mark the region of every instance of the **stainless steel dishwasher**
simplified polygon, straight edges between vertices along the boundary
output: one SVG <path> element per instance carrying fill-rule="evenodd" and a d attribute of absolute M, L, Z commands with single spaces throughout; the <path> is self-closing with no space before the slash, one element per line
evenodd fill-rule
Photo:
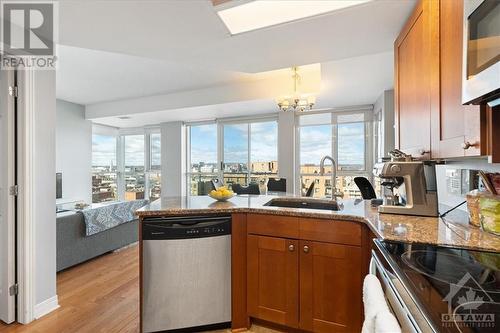
<path fill-rule="evenodd" d="M 231 317 L 231 216 L 186 216 L 185 217 L 145 218 L 142 224 L 143 249 L 142 254 L 143 261 L 142 290 L 142 324 L 143 332 L 174 331 L 193 332 L 230 327 Z"/>

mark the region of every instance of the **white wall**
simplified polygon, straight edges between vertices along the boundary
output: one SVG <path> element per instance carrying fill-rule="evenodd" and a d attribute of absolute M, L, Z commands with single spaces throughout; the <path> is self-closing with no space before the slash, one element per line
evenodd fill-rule
<path fill-rule="evenodd" d="M 56 172 L 61 172 L 63 181 L 62 199 L 58 199 L 58 203 L 74 201 L 84 201 L 91 204 L 92 198 L 92 183 L 91 172 L 92 150 L 92 125 L 91 121 L 85 119 L 85 106 L 61 100 L 57 100 L 56 107 Z"/>
<path fill-rule="evenodd" d="M 279 178 L 286 178 L 287 182 L 287 193 L 293 193 L 295 188 L 295 171 L 294 167 L 295 163 L 295 116 L 294 112 L 280 112 L 278 115 L 278 154 Z"/>
<path fill-rule="evenodd" d="M 385 134 L 380 139 L 380 143 L 382 148 L 381 152 L 384 156 L 388 156 L 389 151 L 395 148 L 395 131 L 394 127 L 395 123 L 394 102 L 394 90 L 386 90 L 381 94 L 377 100 L 374 105 L 374 114 L 381 113 L 382 117 L 381 124 L 382 133 Z"/>
<path fill-rule="evenodd" d="M 162 197 L 177 196 L 181 196 L 186 195 L 186 142 L 185 127 L 182 122 L 161 123 L 161 151 L 162 189 L 161 193 Z"/>
<path fill-rule="evenodd" d="M 23 249 L 20 255 L 24 258 L 21 262 L 29 275 L 20 277 L 23 296 L 22 302 L 27 306 L 21 320 L 27 322 L 52 310 L 57 307 L 56 280 L 56 223 L 55 200 L 56 195 L 55 180 L 56 167 L 55 146 L 56 118 L 55 70 L 20 70 L 18 76 L 20 88 L 19 107 L 19 135 L 20 139 L 18 143 L 19 155 L 19 179 L 20 193 L 18 201 L 20 205 L 18 227 L 19 235 L 26 235 L 28 241 L 18 245 Z"/>
<path fill-rule="evenodd" d="M 36 226 L 35 231 L 35 278 L 36 304 L 39 304 L 56 296 L 56 217 L 54 204 L 55 194 L 55 138 L 56 116 L 55 77 L 55 71 L 38 71 L 35 75 L 35 108 L 36 112 L 35 127 L 35 191 L 34 214 Z"/>

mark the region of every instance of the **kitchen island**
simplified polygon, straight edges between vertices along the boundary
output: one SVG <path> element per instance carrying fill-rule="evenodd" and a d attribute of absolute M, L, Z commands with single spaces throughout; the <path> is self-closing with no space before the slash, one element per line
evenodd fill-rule
<path fill-rule="evenodd" d="M 500 237 L 483 232 L 479 228 L 469 225 L 467 220 L 462 217 L 458 218 L 451 217 L 444 219 L 433 217 L 426 217 L 386 214 L 379 214 L 376 208 L 372 207 L 368 201 L 356 199 L 341 200 L 341 209 L 336 211 L 309 209 L 287 208 L 264 206 L 267 202 L 275 198 L 283 199 L 283 196 L 266 196 L 242 195 L 237 196 L 226 202 L 217 202 L 207 196 L 168 197 L 157 200 L 145 206 L 136 212 L 139 217 L 158 216 L 174 216 L 192 214 L 241 213 L 248 213 L 317 218 L 321 219 L 360 222 L 365 225 L 379 238 L 386 240 L 465 248 L 473 250 L 500 252 Z M 285 198 L 297 199 L 291 195 Z"/>
<path fill-rule="evenodd" d="M 365 200 L 342 200 L 339 211 L 312 209 L 275 207 L 266 205 L 271 199 L 290 200 L 301 200 L 295 197 L 260 196 L 242 195 L 225 202 L 217 202 L 206 196 L 162 198 L 140 209 L 137 214 L 142 221 L 149 218 L 194 215 L 217 215 L 224 214 L 232 216 L 231 262 L 232 270 L 232 327 L 234 331 L 245 331 L 254 320 L 289 331 L 294 330 L 309 332 L 349 332 L 360 331 L 362 322 L 362 279 L 368 273 L 373 237 L 387 240 L 466 248 L 487 251 L 500 251 L 500 240 L 473 227 L 436 218 L 381 214 Z"/>

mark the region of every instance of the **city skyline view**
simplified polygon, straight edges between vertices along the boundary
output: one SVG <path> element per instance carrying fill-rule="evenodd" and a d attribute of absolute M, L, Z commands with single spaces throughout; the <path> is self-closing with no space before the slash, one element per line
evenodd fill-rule
<path fill-rule="evenodd" d="M 124 165 L 123 170 L 119 170 L 117 164 L 117 137 L 94 134 L 92 138 L 92 200 L 94 203 L 118 200 L 118 187 L 123 186 L 124 199 L 127 201 L 147 198 L 154 199 L 160 198 L 161 188 L 161 136 L 158 132 L 147 135 L 142 134 L 136 135 L 126 135 L 122 136 L 123 144 L 123 155 Z M 145 142 L 149 135 L 150 162 L 145 161 Z M 147 169 L 146 163 L 150 163 L 150 168 Z M 122 178 L 119 177 L 119 171 L 121 172 Z"/>
<path fill-rule="evenodd" d="M 191 194 L 195 195 L 204 194 L 204 187 L 201 183 L 205 182 L 222 174 L 224 182 L 230 186 L 235 183 L 246 185 L 250 182 L 257 182 L 263 190 L 269 177 L 277 177 L 279 169 L 278 164 L 278 130 L 276 120 L 250 123 L 230 123 L 222 125 L 222 138 L 218 138 L 218 127 L 216 123 L 193 126 L 189 126 L 189 149 L 191 164 L 188 172 L 194 174 L 190 179 Z M 321 197 L 331 195 L 331 184 L 329 176 L 319 176 L 319 162 L 324 155 L 333 155 L 337 151 L 337 166 L 339 170 L 365 172 L 365 122 L 357 122 L 334 124 L 323 121 L 330 118 L 316 116 L 313 120 L 320 119 L 324 122 L 306 122 L 298 128 L 301 189 L 305 191 L 313 180 L 316 184 L 315 196 Z M 159 196 L 161 182 L 159 173 L 153 176 L 148 176 L 145 167 L 145 135 L 122 135 L 123 148 L 125 193 L 127 200 L 144 198 L 147 183 L 155 189 L 152 197 Z M 92 138 L 93 152 L 92 156 L 94 193 L 98 201 L 116 200 L 118 195 L 117 137 L 95 134 Z M 157 170 L 161 169 L 161 134 L 150 134 L 150 155 L 152 168 Z M 356 196 L 358 192 L 352 181 L 352 177 L 339 178 L 337 186 L 349 192 L 351 196 Z M 223 170 L 220 170 L 217 152 L 221 143 L 224 162 Z M 331 165 L 326 165 L 326 172 L 331 174 Z M 206 175 L 194 177 L 198 173 Z M 145 177 L 153 177 L 147 182 Z"/>

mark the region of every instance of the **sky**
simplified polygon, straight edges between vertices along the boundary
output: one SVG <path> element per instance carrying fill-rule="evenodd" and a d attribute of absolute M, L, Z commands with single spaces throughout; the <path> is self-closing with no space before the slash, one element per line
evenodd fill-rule
<path fill-rule="evenodd" d="M 109 166 L 111 163 L 116 166 L 116 139 L 113 137 L 97 135 L 94 134 L 92 137 L 92 166 Z"/>
<path fill-rule="evenodd" d="M 300 155 L 301 165 L 306 164 L 313 164 L 318 165 L 322 157 L 326 155 L 332 155 L 332 125 L 318 125 L 314 126 L 306 126 L 300 128 Z M 364 164 L 364 144 L 365 142 L 364 123 L 358 123 L 338 124 L 338 164 Z"/>
<path fill-rule="evenodd" d="M 277 161 L 277 122 L 268 122 L 254 123 L 250 124 L 251 138 L 251 152 L 250 157 L 253 162 L 266 161 Z M 211 124 L 191 127 L 191 163 L 196 164 L 200 162 L 213 163 L 217 162 L 217 124 Z M 225 163 L 247 163 L 248 157 L 248 124 L 233 124 L 224 126 L 224 157 Z"/>
<path fill-rule="evenodd" d="M 116 138 L 111 136 L 93 135 L 92 138 L 92 166 L 109 166 L 111 163 L 116 166 Z M 130 136 L 125 136 L 125 166 L 144 166 L 144 135 L 132 135 Z M 160 134 L 151 134 L 151 151 L 152 165 L 161 165 Z"/>

